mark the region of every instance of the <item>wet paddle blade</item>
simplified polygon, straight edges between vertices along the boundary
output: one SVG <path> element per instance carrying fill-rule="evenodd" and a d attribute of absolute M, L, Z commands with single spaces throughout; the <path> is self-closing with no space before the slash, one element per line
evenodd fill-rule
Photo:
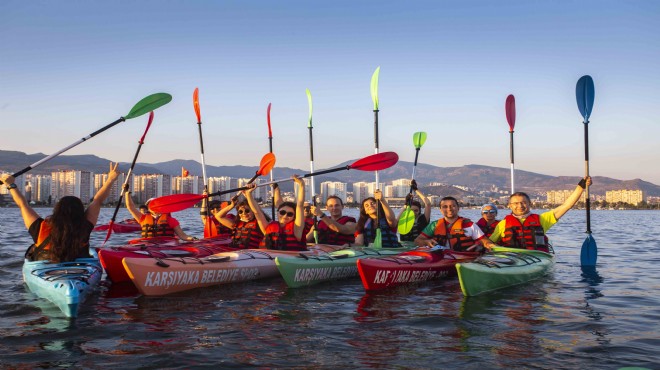
<path fill-rule="evenodd" d="M 274 154 L 272 153 L 268 153 L 263 156 L 261 161 L 260 163 L 260 167 L 257 173 L 260 176 L 268 175 L 274 166 L 276 162 L 276 158 Z"/>
<path fill-rule="evenodd" d="M 591 114 L 594 102 L 595 95 L 595 91 L 593 79 L 589 75 L 585 75 L 578 80 L 576 87 L 576 97 L 578 108 L 586 123 L 588 121 Z"/>
<path fill-rule="evenodd" d="M 410 233 L 413 227 L 415 220 L 415 213 L 411 210 L 410 206 L 406 206 L 406 208 L 400 217 L 398 224 L 398 232 L 403 235 Z"/>
<path fill-rule="evenodd" d="M 168 103 L 172 100 L 172 95 L 165 93 L 157 93 L 148 96 L 139 101 L 130 111 L 124 118 L 128 120 L 129 119 L 135 118 L 155 110 L 164 105 Z"/>
<path fill-rule="evenodd" d="M 357 169 L 363 171 L 374 171 L 383 170 L 389 168 L 393 166 L 397 163 L 399 158 L 396 152 L 384 152 L 365 157 L 349 165 L 350 169 Z"/>
<path fill-rule="evenodd" d="M 371 95 L 374 106 L 374 111 L 375 111 L 379 110 L 378 87 L 379 75 L 380 69 L 380 65 L 374 72 L 372 76 L 371 83 Z"/>
<path fill-rule="evenodd" d="M 171 213 L 183 210 L 191 207 L 200 201 L 205 198 L 205 196 L 196 194 L 174 194 L 166 196 L 153 199 L 148 205 L 148 208 L 153 211 L 159 213 Z"/>
<path fill-rule="evenodd" d="M 597 248 L 596 241 L 590 233 L 583 243 L 581 250 L 580 258 L 581 262 L 581 266 L 595 266 L 597 259 Z"/>
<path fill-rule="evenodd" d="M 427 138 L 427 133 L 425 132 L 415 132 L 413 136 L 413 143 L 416 149 L 420 149 L 424 144 Z"/>
<path fill-rule="evenodd" d="M 194 108 L 198 123 L 201 123 L 201 113 L 199 103 L 199 89 L 197 88 L 195 88 L 193 95 L 193 102 Z"/>
<path fill-rule="evenodd" d="M 506 100 L 505 107 L 506 116 L 508 124 L 510 128 L 510 132 L 513 132 L 515 126 L 516 116 L 515 99 L 514 95 L 509 95 Z"/>

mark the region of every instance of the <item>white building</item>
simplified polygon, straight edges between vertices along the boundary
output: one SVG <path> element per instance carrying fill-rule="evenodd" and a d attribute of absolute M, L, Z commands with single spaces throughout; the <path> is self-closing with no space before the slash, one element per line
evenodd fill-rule
<path fill-rule="evenodd" d="M 320 184 L 321 188 L 321 196 L 319 200 L 320 204 L 325 204 L 329 196 L 336 196 L 340 198 L 342 202 L 346 202 L 347 196 L 347 183 L 339 182 L 333 182 L 327 181 Z"/>

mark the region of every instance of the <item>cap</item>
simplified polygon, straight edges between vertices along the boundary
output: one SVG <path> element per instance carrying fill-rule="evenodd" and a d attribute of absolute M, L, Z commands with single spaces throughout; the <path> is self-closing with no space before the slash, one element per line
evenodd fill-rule
<path fill-rule="evenodd" d="M 481 208 L 481 212 L 483 212 L 485 207 L 491 206 L 496 212 L 495 214 L 497 214 L 498 210 L 496 205 L 493 203 L 485 203 Z"/>

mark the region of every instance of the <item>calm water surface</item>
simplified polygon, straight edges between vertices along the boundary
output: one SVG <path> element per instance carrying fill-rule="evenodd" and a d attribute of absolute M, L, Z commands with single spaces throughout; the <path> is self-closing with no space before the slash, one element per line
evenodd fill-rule
<path fill-rule="evenodd" d="M 584 211 L 572 210 L 549 232 L 557 250 L 557 265 L 546 279 L 479 297 L 463 298 L 456 278 L 374 294 L 366 294 L 358 278 L 301 289 L 288 289 L 281 278 L 195 290 L 162 297 L 142 297 L 130 286 L 113 286 L 106 282 L 86 304 L 77 320 L 66 319 L 55 307 L 27 292 L 21 277 L 22 255 L 31 242 L 16 208 L 0 210 L 0 367 L 147 368 L 243 367 L 366 368 L 572 368 L 615 369 L 628 365 L 660 369 L 660 302 L 659 291 L 660 211 L 592 211 L 592 229 L 599 248 L 599 263 L 595 272 L 583 272 L 579 265 L 580 248 L 585 236 Z M 199 235 L 203 232 L 196 208 L 175 214 L 188 234 Z M 114 234 L 110 244 L 124 244 L 133 234 Z M 110 220 L 112 209 L 103 209 L 99 223 Z M 92 245 L 100 245 L 105 235 L 94 232 Z M 462 210 L 462 214 L 477 220 L 477 210 Z M 51 210 L 37 209 L 43 217 Z M 124 209 L 118 217 L 129 217 Z M 436 209 L 432 219 L 440 217 Z"/>

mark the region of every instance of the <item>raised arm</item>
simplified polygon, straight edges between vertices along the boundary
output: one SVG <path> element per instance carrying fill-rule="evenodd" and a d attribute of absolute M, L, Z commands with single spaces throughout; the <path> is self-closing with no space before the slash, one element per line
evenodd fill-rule
<path fill-rule="evenodd" d="M 39 216 L 29 205 L 27 201 L 17 187 L 14 188 L 12 185 L 15 184 L 15 178 L 8 174 L 2 174 L 0 178 L 7 188 L 13 200 L 20 209 L 23 220 L 26 228 L 29 229 L 33 222 L 37 220 Z"/>
<path fill-rule="evenodd" d="M 382 195 L 382 193 L 379 189 L 374 192 L 374 197 L 377 201 L 380 200 L 387 221 L 390 228 L 395 228 L 398 224 L 397 217 L 389 206 L 386 200 Z"/>
<path fill-rule="evenodd" d="M 217 221 L 226 227 L 232 229 L 235 227 L 236 221 L 232 219 L 225 217 L 236 205 L 238 202 L 238 194 L 237 196 L 232 197 L 227 205 L 214 215 Z M 241 218 L 237 218 L 237 220 Z"/>
<path fill-rule="evenodd" d="M 125 200 L 126 207 L 131 214 L 138 223 L 141 220 L 143 215 L 135 205 L 133 201 L 132 197 L 130 193 L 127 193 L 125 197 L 124 196 Z"/>
<path fill-rule="evenodd" d="M 85 212 L 86 217 L 89 222 L 93 224 L 97 222 L 101 207 L 109 195 L 113 183 L 118 179 L 119 173 L 117 169 L 118 163 L 112 164 L 114 163 L 110 162 L 110 168 L 108 173 L 107 178 L 103 185 L 96 194 L 90 204 L 87 208 Z M 129 197 L 130 197 L 130 194 L 125 194 Z"/>
<path fill-rule="evenodd" d="M 280 189 L 278 184 L 276 183 L 272 185 L 274 201 L 275 208 L 277 209 L 283 202 Z"/>
<path fill-rule="evenodd" d="M 203 225 L 206 225 L 209 214 L 208 205 L 208 198 L 206 197 L 202 199 L 202 203 L 200 209 L 200 217 L 202 221 Z M 208 195 L 208 191 L 206 189 L 203 191 L 203 195 Z"/>
<path fill-rule="evenodd" d="M 296 207 L 296 214 L 294 224 L 294 235 L 297 240 L 301 240 L 305 225 L 304 206 L 305 190 L 304 181 L 300 178 L 295 175 L 293 177 L 295 183 L 298 187 Z"/>
<path fill-rule="evenodd" d="M 246 199 L 251 209 L 254 214 L 262 233 L 266 234 L 266 229 L 268 225 L 268 222 L 261 208 L 254 199 L 252 194 L 255 189 L 254 185 L 252 188 L 246 190 L 245 193 Z"/>
<path fill-rule="evenodd" d="M 430 222 L 432 207 L 430 200 L 420 191 L 416 188 L 416 193 L 417 195 L 422 201 L 424 205 L 424 215 L 426 219 L 427 222 Z"/>
<path fill-rule="evenodd" d="M 574 191 L 564 203 L 553 210 L 554 216 L 558 220 L 569 210 L 575 205 L 580 198 L 583 192 L 586 187 L 591 185 L 592 183 L 591 177 L 587 176 L 588 177 L 583 178 L 575 189 Z"/>

